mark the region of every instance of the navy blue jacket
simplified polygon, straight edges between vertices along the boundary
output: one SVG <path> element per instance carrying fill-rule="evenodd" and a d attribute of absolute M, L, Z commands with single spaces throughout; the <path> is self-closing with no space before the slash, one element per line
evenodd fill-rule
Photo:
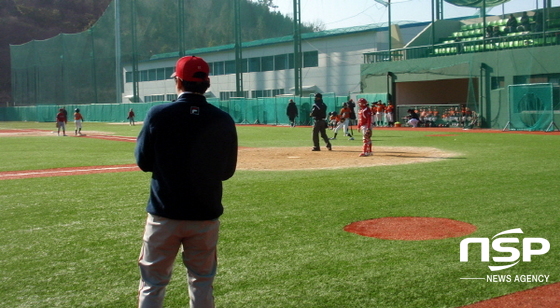
<path fill-rule="evenodd" d="M 152 173 L 150 196 L 146 211 L 151 214 L 177 220 L 210 220 L 218 218 L 223 212 L 222 199 L 222 182 L 233 176 L 236 168 L 238 144 L 235 124 L 230 115 L 207 102 L 204 96 L 196 94 L 183 94 L 175 102 L 154 106 L 149 110 L 138 138 L 135 150 L 136 161 L 141 170 Z"/>

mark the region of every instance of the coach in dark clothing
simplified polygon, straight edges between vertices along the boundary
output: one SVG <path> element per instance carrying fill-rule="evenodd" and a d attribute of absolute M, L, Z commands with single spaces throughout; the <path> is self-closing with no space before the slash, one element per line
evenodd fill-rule
<path fill-rule="evenodd" d="M 183 248 L 183 262 L 188 270 L 190 307 L 214 307 L 212 285 L 217 266 L 217 245 L 220 216 L 223 212 L 222 199 L 222 182 L 233 176 L 237 161 L 237 135 L 234 121 L 228 114 L 208 103 L 203 95 L 210 85 L 208 64 L 199 57 L 184 57 L 178 60 L 174 75 L 178 98 L 175 102 L 152 107 L 146 116 L 143 127 L 138 137 L 135 154 L 138 166 L 144 171 L 152 173 L 150 195 L 147 207 L 148 216 L 144 234 L 144 242 L 139 260 L 141 279 L 139 290 L 139 307 L 162 307 L 166 287 L 170 280 L 174 261 L 179 248 Z"/>
<path fill-rule="evenodd" d="M 322 99 L 322 94 L 318 93 L 315 96 L 315 102 L 312 108 L 310 116 L 314 119 L 313 133 L 312 138 L 314 147 L 313 145 L 312 151 L 320 151 L 319 136 L 325 141 L 327 149 L 332 151 L 332 146 L 326 133 L 327 124 L 325 120 L 327 114 L 326 110 L 327 108 L 325 104 Z"/>

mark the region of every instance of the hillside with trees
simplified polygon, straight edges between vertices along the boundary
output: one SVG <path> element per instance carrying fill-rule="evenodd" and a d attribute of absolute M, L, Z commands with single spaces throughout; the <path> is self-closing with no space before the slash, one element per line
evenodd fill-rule
<path fill-rule="evenodd" d="M 44 40 L 62 33 L 79 33 L 92 27 L 103 14 L 113 0 L 5 0 L 0 2 L 0 106 L 7 106 L 11 99 L 10 53 L 9 44 L 16 45 L 27 43 L 32 40 Z M 185 0 L 185 8 L 184 24 L 188 39 L 184 41 L 186 49 L 216 46 L 234 43 L 234 17 L 233 0 Z M 175 41 L 176 32 L 164 28 L 169 24 L 168 19 L 175 18 L 177 0 L 154 0 L 146 5 L 147 9 L 137 13 L 138 24 L 145 25 L 137 29 L 138 40 L 141 44 L 138 49 L 139 60 L 144 60 L 155 54 L 178 51 L 175 47 L 166 42 Z M 274 6 L 273 0 L 241 0 L 241 13 L 242 41 L 249 41 L 273 37 L 291 35 L 293 30 L 292 19 L 272 10 Z M 310 32 L 316 29 L 311 25 L 304 25 L 301 32 Z"/>

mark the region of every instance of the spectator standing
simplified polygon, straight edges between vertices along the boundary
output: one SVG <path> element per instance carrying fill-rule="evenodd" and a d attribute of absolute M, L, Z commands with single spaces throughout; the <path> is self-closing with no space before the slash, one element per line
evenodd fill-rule
<path fill-rule="evenodd" d="M 298 117 L 298 109 L 295 102 L 294 103 L 293 99 L 290 99 L 288 104 L 287 107 L 286 113 L 289 119 L 291 128 L 296 126 L 295 122 L 295 118 Z"/>
<path fill-rule="evenodd" d="M 128 113 L 127 119 L 129 120 L 129 125 L 134 126 L 135 124 L 135 119 L 134 121 L 135 115 L 135 114 L 132 108 L 131 107 Z"/>
<path fill-rule="evenodd" d="M 535 30 L 536 32 L 540 32 L 544 30 L 543 23 L 543 15 L 542 10 L 537 10 L 539 11 L 536 11 L 533 17 L 533 19 L 535 23 Z"/>
<path fill-rule="evenodd" d="M 326 133 L 327 123 L 325 119 L 327 115 L 327 106 L 323 101 L 321 92 L 315 95 L 315 101 L 313 106 L 311 112 L 310 116 L 314 119 L 314 123 L 312 136 L 313 146 L 312 151 L 320 151 L 319 134 L 326 144 L 327 149 L 330 151 L 332 150 L 332 146 Z"/>
<path fill-rule="evenodd" d="M 204 94 L 210 86 L 209 66 L 201 57 L 188 56 L 178 59 L 173 76 L 178 97 L 175 102 L 158 105 L 150 108 L 138 137 L 135 152 L 136 161 L 141 170 L 152 173 L 150 195 L 146 209 L 148 213 L 143 237 L 144 241 L 138 262 L 141 275 L 138 307 L 163 307 L 166 286 L 170 282 L 174 261 L 181 246 L 183 263 L 187 270 L 188 289 L 191 308 L 203 308 L 214 307 L 213 283 L 217 268 L 217 246 L 219 226 L 219 218 L 223 212 L 222 199 L 222 182 L 232 177 L 236 169 L 238 141 L 235 124 L 230 115 L 207 102 Z"/>

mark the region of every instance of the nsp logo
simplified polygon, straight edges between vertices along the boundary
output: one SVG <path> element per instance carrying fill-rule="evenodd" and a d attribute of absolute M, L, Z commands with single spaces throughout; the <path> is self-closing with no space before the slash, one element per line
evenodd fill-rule
<path fill-rule="evenodd" d="M 520 262 L 520 252 L 516 247 L 502 246 L 502 244 L 512 244 L 519 243 L 519 238 L 495 238 L 505 234 L 523 234 L 523 231 L 519 228 L 515 229 L 507 230 L 499 233 L 492 237 L 492 249 L 501 253 L 509 253 L 511 256 L 494 257 L 492 258 L 494 262 L 516 262 L 511 264 L 500 266 L 488 266 L 491 271 L 497 271 L 509 268 L 514 266 Z M 531 262 L 531 256 L 546 254 L 550 248 L 550 243 L 545 238 L 523 238 L 522 243 L 522 258 L 523 262 Z M 468 252 L 469 244 L 474 243 L 480 243 L 481 247 L 481 262 L 490 262 L 490 238 L 464 238 L 460 244 L 460 262 L 468 262 Z M 540 244 L 540 249 L 533 249 L 532 244 Z"/>

